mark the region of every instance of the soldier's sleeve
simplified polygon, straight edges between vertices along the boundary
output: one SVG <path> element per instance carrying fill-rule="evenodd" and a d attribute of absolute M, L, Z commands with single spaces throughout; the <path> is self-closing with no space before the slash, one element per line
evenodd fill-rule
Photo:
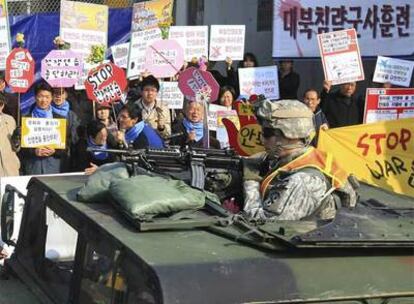
<path fill-rule="evenodd" d="M 306 172 L 297 172 L 277 181 L 271 185 L 268 194 L 263 202 L 264 209 L 268 212 L 270 217 L 276 218 L 280 220 L 298 220 L 311 215 L 318 209 L 327 190 L 327 185 L 320 175 L 313 174 Z"/>

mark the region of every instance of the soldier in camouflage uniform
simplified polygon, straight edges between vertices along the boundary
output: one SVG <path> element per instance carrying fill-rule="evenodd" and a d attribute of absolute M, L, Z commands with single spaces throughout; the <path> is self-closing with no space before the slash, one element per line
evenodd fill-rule
<path fill-rule="evenodd" d="M 314 130 L 312 118 L 313 114 L 306 105 L 296 100 L 284 100 L 273 102 L 265 99 L 255 103 L 255 110 L 257 118 L 262 127 L 262 133 L 266 153 L 256 155 L 245 160 L 244 173 L 244 188 L 245 200 L 244 211 L 253 218 L 272 218 L 280 220 L 327 219 L 333 219 L 338 205 L 355 206 L 357 199 L 356 192 L 349 182 L 347 174 L 335 162 L 331 156 L 309 146 Z"/>

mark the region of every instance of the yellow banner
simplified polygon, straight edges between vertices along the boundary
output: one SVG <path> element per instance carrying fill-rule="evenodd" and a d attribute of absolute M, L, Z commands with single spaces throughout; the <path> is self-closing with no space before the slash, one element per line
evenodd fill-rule
<path fill-rule="evenodd" d="M 334 157 L 348 173 L 352 173 L 359 179 L 372 185 L 401 194 L 414 197 L 414 119 L 405 119 L 368 124 L 332 129 L 320 132 L 318 144 L 318 149 L 327 152 L 333 153 Z"/>
<path fill-rule="evenodd" d="M 47 147 L 55 149 L 65 149 L 66 145 L 66 119 L 56 119 L 40 118 L 22 117 L 22 127 L 21 146 L 25 148 L 34 148 Z"/>
<path fill-rule="evenodd" d="M 6 0 L 0 0 L 0 18 L 2 18 L 7 17 L 6 4 Z"/>
<path fill-rule="evenodd" d="M 86 30 L 102 32 L 108 32 L 108 6 L 104 5 L 95 4 L 78 2 L 72 1 L 61 1 L 61 20 L 60 22 L 61 28 L 66 28 Z"/>
<path fill-rule="evenodd" d="M 158 27 L 158 23 L 171 23 L 172 19 L 172 14 L 174 2 L 173 0 L 154 0 L 152 1 L 146 1 L 137 3 L 133 6 L 132 29 L 133 31 L 137 31 L 149 29 Z"/>

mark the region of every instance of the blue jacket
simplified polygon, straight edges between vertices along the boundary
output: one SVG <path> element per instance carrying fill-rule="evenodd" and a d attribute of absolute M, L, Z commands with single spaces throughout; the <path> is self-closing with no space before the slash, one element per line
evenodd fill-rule
<path fill-rule="evenodd" d="M 135 149 L 154 148 L 162 148 L 165 146 L 163 141 L 159 134 L 152 128 L 150 126 L 146 125 L 145 125 L 143 130 L 142 131 L 134 141 L 133 146 Z"/>

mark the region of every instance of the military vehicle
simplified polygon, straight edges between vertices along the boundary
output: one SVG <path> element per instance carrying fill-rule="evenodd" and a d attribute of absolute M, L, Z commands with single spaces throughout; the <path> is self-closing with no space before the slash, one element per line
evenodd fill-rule
<path fill-rule="evenodd" d="M 76 176 L 40 177 L 32 178 L 28 186 L 19 236 L 16 243 L 10 237 L 13 233 L 14 199 L 20 192 L 9 185 L 2 200 L 1 227 L 2 239 L 15 247 L 14 253 L 4 263 L 11 280 L 21 280 L 32 294 L 28 303 L 227 303 L 281 303 L 402 304 L 414 303 L 414 224 L 413 199 L 393 194 L 362 184 L 360 191 L 361 199 L 354 210 L 341 208 L 332 222 L 302 221 L 250 221 L 241 215 L 230 214 L 218 205 L 209 204 L 200 210 L 175 214 L 138 223 L 125 217 L 110 201 L 88 204 L 77 201 L 77 193 L 89 177 Z M 4 303 L 17 303 L 11 294 Z"/>

